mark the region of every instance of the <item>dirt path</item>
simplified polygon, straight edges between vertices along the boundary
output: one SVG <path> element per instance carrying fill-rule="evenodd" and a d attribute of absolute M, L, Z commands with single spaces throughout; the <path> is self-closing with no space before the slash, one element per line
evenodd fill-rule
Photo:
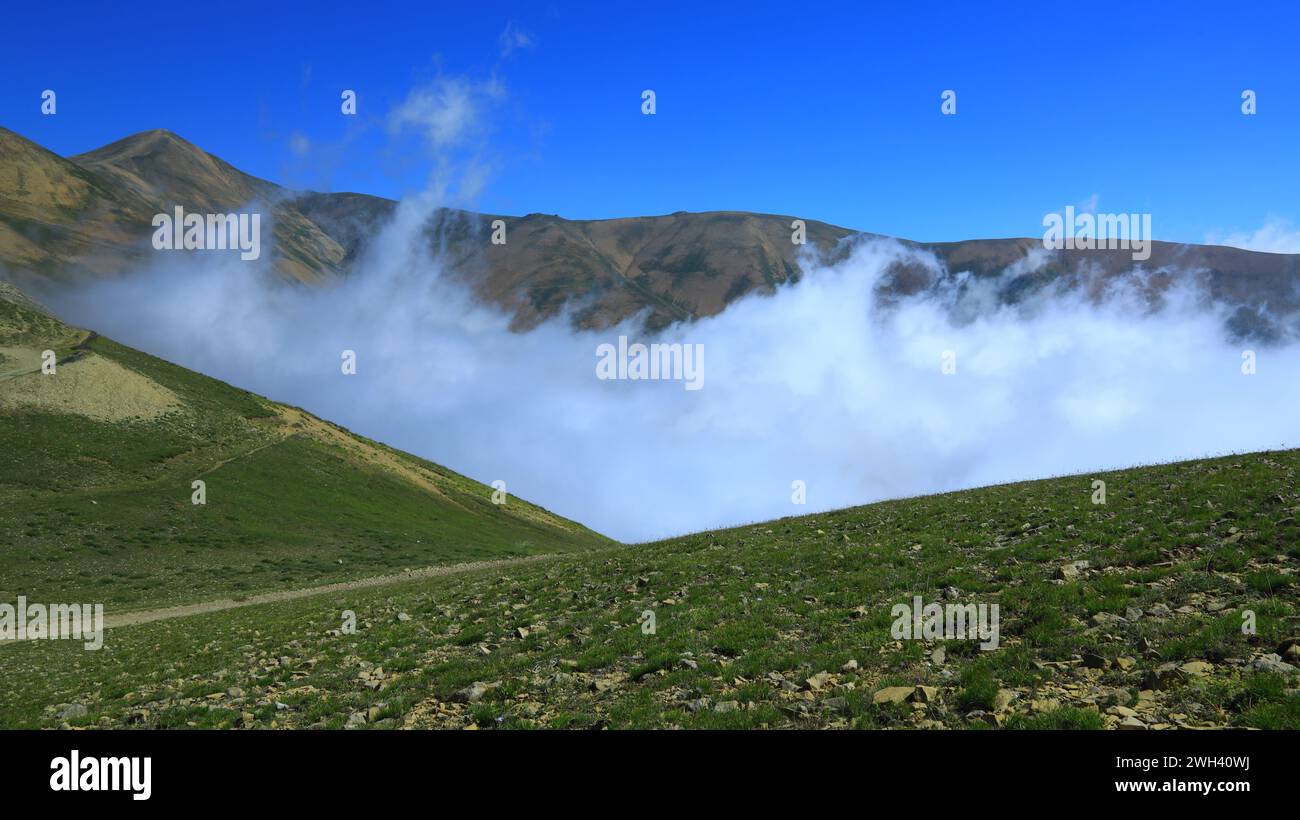
<path fill-rule="evenodd" d="M 516 558 L 473 562 L 423 568 L 402 573 L 360 579 L 307 588 L 258 594 L 238 599 L 221 599 L 194 604 L 116 614 L 106 614 L 104 626 L 108 628 L 137 625 L 156 621 L 277 602 L 288 601 L 323 594 L 382 586 L 417 579 L 458 574 L 483 569 L 514 566 L 554 559 L 565 554 L 544 554 Z"/>
<path fill-rule="evenodd" d="M 286 435 L 232 456 L 217 462 L 212 466 L 198 473 L 197 477 L 203 477 L 234 461 L 248 457 L 268 448 L 282 443 L 287 439 L 292 437 L 292 435 Z"/>

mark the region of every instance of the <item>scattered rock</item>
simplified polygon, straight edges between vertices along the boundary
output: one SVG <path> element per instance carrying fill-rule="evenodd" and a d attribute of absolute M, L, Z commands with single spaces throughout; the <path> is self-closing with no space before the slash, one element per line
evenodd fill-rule
<path fill-rule="evenodd" d="M 844 715 L 848 715 L 850 711 L 847 700 L 842 697 L 834 697 L 828 699 L 823 702 L 823 706 L 833 712 Z"/>
<path fill-rule="evenodd" d="M 841 673 L 850 673 L 858 670 L 859 666 L 858 662 L 854 659 L 851 659 L 841 667 Z"/>
<path fill-rule="evenodd" d="M 1268 654 L 1252 660 L 1248 663 L 1246 668 L 1252 672 L 1288 675 L 1298 673 L 1300 669 L 1284 662 L 1278 654 Z"/>
<path fill-rule="evenodd" d="M 1150 690 L 1160 690 L 1170 688 L 1180 680 L 1179 664 L 1172 662 L 1161 664 L 1147 672 L 1143 682 L 1144 688 Z"/>
<path fill-rule="evenodd" d="M 402 622 L 406 622 L 411 620 L 412 618 L 408 613 L 404 612 L 398 612 L 397 619 Z"/>
<path fill-rule="evenodd" d="M 1084 667 L 1092 669 L 1106 669 L 1109 665 L 1109 660 L 1099 653 L 1093 651 L 1089 651 L 1082 654 L 1082 662 Z"/>
<path fill-rule="evenodd" d="M 1057 573 L 1057 578 L 1067 582 L 1074 581 L 1082 577 L 1084 573 L 1091 565 L 1089 561 L 1085 560 L 1077 560 L 1064 565 L 1058 568 Z"/>
<path fill-rule="evenodd" d="M 997 714 L 985 712 L 984 710 L 973 710 L 965 715 L 967 722 L 981 722 L 991 726 L 1001 726 L 1003 722 L 1003 717 Z"/>
<path fill-rule="evenodd" d="M 1017 693 L 1008 689 L 999 689 L 994 697 L 992 706 L 995 713 L 1003 712 L 1007 710 L 1012 702 L 1018 697 Z"/>
<path fill-rule="evenodd" d="M 872 700 L 874 705 L 889 704 L 900 704 L 905 702 L 914 694 L 914 687 L 907 686 L 884 687 L 873 694 Z"/>
<path fill-rule="evenodd" d="M 73 703 L 69 705 L 57 715 L 60 720 L 71 720 L 81 718 L 87 716 L 88 712 L 88 708 L 84 705 L 79 703 Z"/>
<path fill-rule="evenodd" d="M 1112 624 L 1117 624 L 1124 623 L 1125 619 L 1120 616 L 1104 612 L 1098 612 L 1091 617 L 1090 622 L 1093 626 L 1102 627 Z"/>
<path fill-rule="evenodd" d="M 1282 642 L 1275 651 L 1277 655 L 1286 662 L 1295 665 L 1300 666 L 1300 638 L 1290 638 Z"/>
<path fill-rule="evenodd" d="M 1178 667 L 1179 672 L 1189 677 L 1203 677 L 1210 674 L 1213 670 L 1213 665 L 1204 661 L 1192 661 L 1183 664 Z"/>
<path fill-rule="evenodd" d="M 476 682 L 456 692 L 450 697 L 453 702 L 469 704 L 478 702 L 491 689 L 487 684 L 480 682 Z"/>

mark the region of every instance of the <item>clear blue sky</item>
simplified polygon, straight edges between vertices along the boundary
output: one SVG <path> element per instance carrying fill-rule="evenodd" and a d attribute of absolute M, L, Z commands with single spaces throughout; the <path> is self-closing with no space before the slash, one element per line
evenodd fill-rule
<path fill-rule="evenodd" d="M 494 77 L 505 92 L 489 111 L 490 128 L 471 152 L 494 169 L 475 207 L 501 213 L 547 212 L 582 219 L 722 208 L 785 213 L 921 240 L 1040 234 L 1042 214 L 1098 196 L 1099 211 L 1152 213 L 1156 238 L 1202 242 L 1209 232 L 1256 229 L 1272 216 L 1300 223 L 1300 12 L 1290 3 L 1011 4 L 887 4 L 745 3 L 656 3 L 649 9 L 565 2 L 358 4 L 139 4 L 101 13 L 55 2 L 10 4 L 0 42 L 0 123 L 62 154 L 81 152 L 144 129 L 168 128 L 248 172 L 289 185 L 397 196 L 426 184 L 429 160 L 411 140 L 393 140 L 384 118 L 415 89 L 442 75 L 480 83 Z M 341 116 L 338 95 L 346 87 L 359 92 L 359 116 Z M 532 42 L 503 55 L 501 38 L 508 25 Z M 1241 115 L 1240 93 L 1249 87 L 1258 93 L 1258 115 Z M 640 114 L 640 93 L 648 87 L 659 95 L 655 117 Z M 40 115 L 40 92 L 58 92 L 58 115 Z M 958 116 L 940 115 L 940 93 L 958 92 Z M 301 158 L 290 149 L 295 133 L 312 146 Z"/>

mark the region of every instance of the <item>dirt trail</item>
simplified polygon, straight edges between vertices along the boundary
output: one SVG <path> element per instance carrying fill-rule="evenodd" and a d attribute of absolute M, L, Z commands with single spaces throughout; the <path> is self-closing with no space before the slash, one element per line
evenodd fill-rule
<path fill-rule="evenodd" d="M 542 554 L 506 559 L 470 562 L 449 565 L 428 567 L 396 574 L 371 577 L 307 588 L 258 594 L 238 599 L 220 599 L 194 604 L 116 614 L 105 614 L 104 628 L 139 625 L 156 621 L 277 602 L 288 601 L 323 594 L 382 586 L 410 580 L 457 574 L 483 569 L 514 566 L 562 557 L 563 554 Z"/>
<path fill-rule="evenodd" d="M 248 457 L 268 448 L 281 443 L 292 436 L 286 435 L 230 457 L 217 462 L 212 466 L 196 474 L 199 478 L 207 475 L 234 461 Z"/>

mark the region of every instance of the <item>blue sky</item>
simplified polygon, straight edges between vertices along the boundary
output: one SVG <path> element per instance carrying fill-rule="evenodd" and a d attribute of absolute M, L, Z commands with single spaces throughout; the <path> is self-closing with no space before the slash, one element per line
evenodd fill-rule
<path fill-rule="evenodd" d="M 455 82 L 475 101 L 474 127 L 447 157 L 485 171 L 483 188 L 464 204 L 495 213 L 543 212 L 584 219 L 724 208 L 783 213 L 922 240 L 1042 234 L 1043 214 L 1094 199 L 1100 212 L 1152 212 L 1156 238 L 1189 241 L 1300 224 L 1300 52 L 1293 40 L 1300 13 L 1284 4 L 1153 3 L 1142 10 L 1118 3 L 1085 11 L 1062 4 L 997 4 L 997 11 L 923 3 L 864 10 L 865 3 L 659 3 L 651 9 L 565 2 L 460 4 L 206 6 L 195 16 L 173 2 L 106 14 L 54 2 L 8 8 L 0 64 L 0 123 L 64 155 L 87 150 L 140 130 L 168 128 L 244 170 L 290 186 L 397 196 L 427 187 L 436 159 L 416 132 L 391 130 L 392 112 L 418 90 Z M 347 87 L 358 92 L 358 116 L 340 114 L 340 92 Z M 58 93 L 58 114 L 42 117 L 39 96 L 46 87 Z M 1241 115 L 1242 89 L 1258 93 L 1258 115 Z M 944 89 L 957 91 L 957 116 L 939 113 Z M 656 90 L 657 114 L 641 115 L 641 90 Z"/>

